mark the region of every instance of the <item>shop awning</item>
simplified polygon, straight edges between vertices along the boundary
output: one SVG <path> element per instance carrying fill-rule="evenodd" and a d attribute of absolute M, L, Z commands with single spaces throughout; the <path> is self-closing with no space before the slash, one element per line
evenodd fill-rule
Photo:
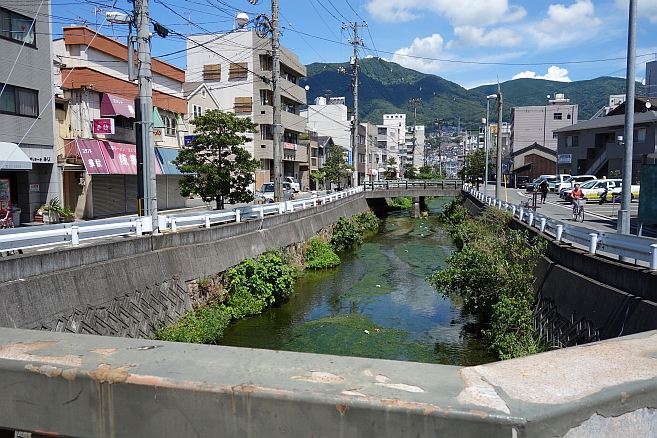
<path fill-rule="evenodd" d="M 165 125 L 163 120 L 159 113 L 158 109 L 154 107 L 153 110 L 153 127 L 156 128 L 165 128 Z"/>
<path fill-rule="evenodd" d="M 23 152 L 17 144 L 6 142 L 0 142 L 0 169 L 9 170 L 32 170 L 32 162 L 28 156 Z"/>
<path fill-rule="evenodd" d="M 180 132 L 188 132 L 188 130 L 187 126 L 184 122 L 182 117 L 181 114 L 177 113 L 176 112 L 176 117 L 177 131 Z"/>
<path fill-rule="evenodd" d="M 130 118 L 135 118 L 135 114 L 134 101 L 110 94 L 104 93 L 101 100 L 100 113 L 101 116 L 114 116 L 121 115 Z"/>
<path fill-rule="evenodd" d="M 136 146 L 132 144 L 119 143 L 107 141 L 78 139 L 76 140 L 79 152 L 83 160 L 87 172 L 91 174 L 112 174 L 137 175 L 137 159 Z M 155 168 L 156 174 L 163 174 L 162 170 L 158 160 L 156 158 L 155 163 Z"/>
<path fill-rule="evenodd" d="M 156 155 L 160 164 L 160 165 L 164 172 L 164 174 L 171 175 L 182 175 L 182 173 L 176 165 L 171 162 L 178 157 L 179 150 L 177 149 L 164 148 L 156 147 Z"/>

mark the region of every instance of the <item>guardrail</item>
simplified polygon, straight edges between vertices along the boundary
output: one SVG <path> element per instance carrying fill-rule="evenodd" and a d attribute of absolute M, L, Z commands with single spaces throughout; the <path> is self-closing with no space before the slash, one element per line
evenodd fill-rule
<path fill-rule="evenodd" d="M 476 198 L 490 206 L 509 211 L 521 221 L 537 229 L 542 233 L 549 231 L 557 241 L 567 241 L 587 246 L 589 253 L 594 254 L 599 250 L 622 257 L 648 262 L 650 270 L 657 270 L 657 239 L 615 233 L 607 231 L 591 230 L 587 228 L 556 220 L 544 215 L 537 213 L 530 207 L 519 205 L 515 205 L 487 196 L 473 188 L 465 185 L 462 189 L 471 194 Z"/>
<path fill-rule="evenodd" d="M 78 245 L 80 241 L 95 238 L 132 235 L 138 236 L 153 231 L 152 218 L 134 216 L 109 219 L 39 226 L 38 229 L 28 228 L 4 229 L 0 234 L 0 251 L 21 253 L 25 249 L 49 245 L 56 245 L 67 244 Z M 364 187 L 361 186 L 323 196 L 269 204 L 255 205 L 229 210 L 197 212 L 182 214 L 172 214 L 158 215 L 157 220 L 159 231 L 166 232 L 177 232 L 178 228 L 193 227 L 203 227 L 207 228 L 221 223 L 238 222 L 245 219 L 263 218 L 267 215 L 284 213 L 328 203 L 362 192 Z"/>
<path fill-rule="evenodd" d="M 377 181 L 365 182 L 363 186 L 365 190 L 378 190 L 401 189 L 460 189 L 463 185 L 463 180 L 384 180 L 382 181 Z"/>

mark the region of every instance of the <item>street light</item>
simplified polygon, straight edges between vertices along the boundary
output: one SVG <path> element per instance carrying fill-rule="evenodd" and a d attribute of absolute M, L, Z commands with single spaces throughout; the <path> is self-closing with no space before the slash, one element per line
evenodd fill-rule
<path fill-rule="evenodd" d="M 490 103 L 490 99 L 497 99 L 497 94 L 493 94 L 486 97 L 487 103 L 487 112 L 485 134 L 485 170 L 484 193 L 485 197 L 487 194 L 488 176 L 489 162 L 489 137 L 490 137 L 489 133 Z"/>

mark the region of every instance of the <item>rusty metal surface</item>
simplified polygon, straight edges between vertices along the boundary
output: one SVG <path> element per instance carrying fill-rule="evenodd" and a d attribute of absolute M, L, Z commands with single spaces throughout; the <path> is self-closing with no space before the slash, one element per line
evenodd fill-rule
<path fill-rule="evenodd" d="M 51 436 L 88 437 L 429 437 L 442 436 L 477 437 L 560 437 L 595 420 L 595 431 L 625 423 L 599 420 L 623 415 L 647 408 L 649 413 L 624 417 L 652 428 L 657 417 L 650 411 L 657 406 L 657 333 L 653 332 L 633 337 L 472 368 L 271 351 L 7 329 L 0 329 L 0 429 L 32 431 Z"/>

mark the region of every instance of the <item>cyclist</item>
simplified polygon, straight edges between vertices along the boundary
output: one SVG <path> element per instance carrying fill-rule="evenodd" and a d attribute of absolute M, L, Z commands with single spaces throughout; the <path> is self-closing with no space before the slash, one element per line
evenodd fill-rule
<path fill-rule="evenodd" d="M 581 209 L 581 200 L 583 197 L 583 193 L 578 183 L 576 183 L 570 195 L 572 199 L 573 203 L 573 213 L 574 215 L 578 214 L 580 209 Z"/>

